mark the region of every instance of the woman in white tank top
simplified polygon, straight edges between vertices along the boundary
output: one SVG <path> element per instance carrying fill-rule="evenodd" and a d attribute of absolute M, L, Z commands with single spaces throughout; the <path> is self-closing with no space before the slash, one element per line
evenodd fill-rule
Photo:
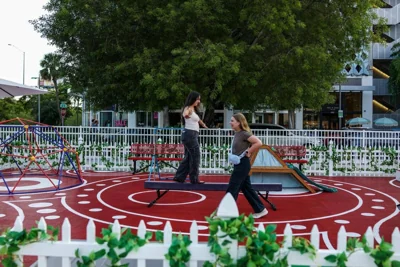
<path fill-rule="evenodd" d="M 173 180 L 177 182 L 184 183 L 186 179 L 187 175 L 189 175 L 190 181 L 193 184 L 205 183 L 199 180 L 200 150 L 198 139 L 200 126 L 208 128 L 200 118 L 198 114 L 198 106 L 200 102 L 200 95 L 198 92 L 192 91 L 187 98 L 182 112 L 182 116 L 184 125 L 184 129 L 182 133 L 182 142 L 184 145 L 185 151 L 185 155 L 178 168 Z"/>

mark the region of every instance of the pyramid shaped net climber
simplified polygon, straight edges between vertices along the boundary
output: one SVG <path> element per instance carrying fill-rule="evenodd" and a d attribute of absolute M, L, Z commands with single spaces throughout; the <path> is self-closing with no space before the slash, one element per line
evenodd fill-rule
<path fill-rule="evenodd" d="M 77 186 L 83 183 L 78 152 L 62 137 L 55 127 L 24 119 L 17 118 L 10 120 L 0 122 L 0 194 L 34 193 L 39 192 L 55 191 L 69 188 Z"/>

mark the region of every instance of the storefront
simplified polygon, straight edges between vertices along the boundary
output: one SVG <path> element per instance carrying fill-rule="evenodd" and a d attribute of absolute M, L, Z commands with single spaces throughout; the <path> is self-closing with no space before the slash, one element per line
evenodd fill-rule
<path fill-rule="evenodd" d="M 333 92 L 331 93 L 335 100 L 335 102 L 331 104 L 327 104 L 323 106 L 319 112 L 311 109 L 305 108 L 303 111 L 303 129 L 320 129 L 329 130 L 340 129 L 346 126 L 345 124 L 349 119 L 357 117 L 363 117 L 372 120 L 372 94 L 373 86 L 363 87 L 364 90 L 359 90 L 349 91 L 347 90 L 341 93 L 341 101 L 343 113 L 343 117 L 341 120 L 341 125 L 339 125 L 339 92 Z"/>

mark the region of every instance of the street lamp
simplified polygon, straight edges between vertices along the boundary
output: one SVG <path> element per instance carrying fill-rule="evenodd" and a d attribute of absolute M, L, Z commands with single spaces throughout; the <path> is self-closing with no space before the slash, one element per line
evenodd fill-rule
<path fill-rule="evenodd" d="M 8 44 L 8 45 L 13 47 L 23 53 L 23 83 L 25 86 L 25 51 L 22 50 L 16 46 L 12 44 Z"/>
<path fill-rule="evenodd" d="M 40 94 L 38 94 L 38 121 L 40 124 L 41 120 L 40 107 Z M 40 89 L 40 73 L 39 71 L 39 76 L 37 77 L 31 77 L 31 79 L 38 79 L 38 89 Z"/>

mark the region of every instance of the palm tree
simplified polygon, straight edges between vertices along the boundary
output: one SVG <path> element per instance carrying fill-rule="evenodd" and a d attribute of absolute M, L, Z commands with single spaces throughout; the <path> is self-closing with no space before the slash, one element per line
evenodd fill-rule
<path fill-rule="evenodd" d="M 41 61 L 40 64 L 41 67 L 40 74 L 41 77 L 46 80 L 50 80 L 53 82 L 56 95 L 56 100 L 58 113 L 59 115 L 60 121 L 62 121 L 62 119 L 60 107 L 60 98 L 59 100 L 60 93 L 59 89 L 58 84 L 59 79 L 64 77 L 64 74 L 62 64 L 62 55 L 58 53 L 47 53 Z"/>

